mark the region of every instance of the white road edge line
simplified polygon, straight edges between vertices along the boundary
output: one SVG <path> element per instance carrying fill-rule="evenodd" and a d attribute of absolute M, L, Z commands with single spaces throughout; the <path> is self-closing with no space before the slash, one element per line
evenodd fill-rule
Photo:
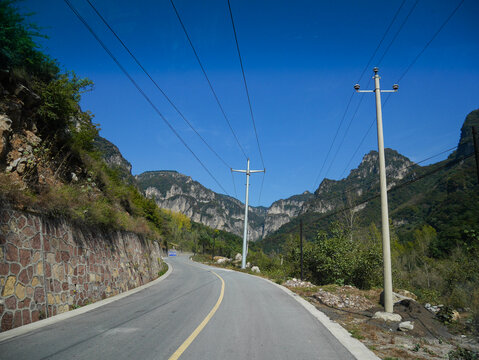
<path fill-rule="evenodd" d="M 27 333 L 35 330 L 82 314 L 108 304 L 134 294 L 145 289 L 155 285 L 167 278 L 173 270 L 173 266 L 169 263 L 165 261 L 168 265 L 168 271 L 160 277 L 146 284 L 100 301 L 60 314 L 48 318 L 26 325 L 3 332 L 0 333 L 0 343 L 7 340 Z"/>
<path fill-rule="evenodd" d="M 303 298 L 282 285 L 277 284 L 270 280 L 262 277 L 242 272 L 238 272 L 261 279 L 279 288 L 292 297 L 300 304 L 328 330 L 357 360 L 382 360 L 377 356 L 362 343 L 358 340 L 352 337 L 350 333 L 347 330 L 337 323 L 333 321 L 326 315 L 319 310 L 313 305 Z M 213 268 L 217 268 L 214 267 L 203 264 L 204 265 Z"/>

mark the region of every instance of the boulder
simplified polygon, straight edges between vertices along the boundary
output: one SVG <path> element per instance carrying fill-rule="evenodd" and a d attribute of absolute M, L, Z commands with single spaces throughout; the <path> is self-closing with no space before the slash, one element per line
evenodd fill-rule
<path fill-rule="evenodd" d="M 26 107 L 31 107 L 39 103 L 41 99 L 40 96 L 33 92 L 22 84 L 19 84 L 15 90 L 15 95 L 23 102 Z"/>
<path fill-rule="evenodd" d="M 260 270 L 258 266 L 253 266 L 251 269 L 252 272 L 256 273 L 260 273 Z"/>
<path fill-rule="evenodd" d="M 36 135 L 35 135 L 34 131 L 26 130 L 25 133 L 28 143 L 34 146 L 38 146 L 41 142 L 41 138 Z"/>
<path fill-rule="evenodd" d="M 302 281 L 295 278 L 294 278 L 286 281 L 283 285 L 290 287 L 296 288 L 299 287 L 307 287 L 309 288 L 314 286 L 311 282 L 307 281 Z"/>
<path fill-rule="evenodd" d="M 218 256 L 214 258 L 217 264 L 225 264 L 229 262 L 231 260 L 225 257 L 222 257 Z"/>
<path fill-rule="evenodd" d="M 412 298 L 404 295 L 398 294 L 400 293 L 393 292 L 392 295 L 393 304 L 399 303 L 400 301 L 405 300 L 416 300 Z M 384 290 L 380 295 L 380 303 L 383 307 L 384 305 Z M 414 293 L 413 295 L 415 296 Z"/>
<path fill-rule="evenodd" d="M 437 314 L 443 306 L 444 305 L 431 305 L 430 303 L 426 303 L 424 306 L 427 310 L 434 314 Z"/>
<path fill-rule="evenodd" d="M 235 256 L 235 261 L 242 261 L 242 255 L 239 253 L 238 252 Z"/>
<path fill-rule="evenodd" d="M 398 326 L 398 330 L 405 332 L 409 331 L 414 329 L 414 324 L 410 321 L 403 321 L 405 322 L 401 322 Z"/>
<path fill-rule="evenodd" d="M 8 138 L 11 131 L 12 120 L 9 117 L 5 115 L 0 115 L 0 160 L 4 156 L 6 155 L 8 148 Z"/>
<path fill-rule="evenodd" d="M 417 300 L 417 296 L 413 293 L 407 290 L 398 290 L 395 292 L 399 295 L 401 295 L 407 298 L 412 299 L 416 301 Z"/>
<path fill-rule="evenodd" d="M 402 318 L 399 314 L 384 312 L 382 312 L 379 311 L 374 314 L 373 319 L 377 319 L 389 322 L 399 322 L 403 319 Z"/>

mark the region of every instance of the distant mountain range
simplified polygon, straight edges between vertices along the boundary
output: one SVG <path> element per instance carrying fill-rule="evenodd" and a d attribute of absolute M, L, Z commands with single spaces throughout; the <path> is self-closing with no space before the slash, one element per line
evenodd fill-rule
<path fill-rule="evenodd" d="M 137 184 L 147 197 L 154 199 L 158 206 L 182 213 L 190 217 L 193 221 L 202 223 L 213 228 L 224 230 L 239 235 L 243 235 L 244 223 L 244 204 L 238 200 L 229 196 L 216 193 L 187 176 L 174 171 L 149 171 L 136 176 Z M 250 239 L 255 240 L 261 238 L 275 230 L 299 214 L 304 203 L 314 197 L 310 192 L 305 193 L 276 201 L 269 208 L 261 207 L 250 207 L 248 220 Z"/>
<path fill-rule="evenodd" d="M 249 232 L 251 241 L 261 239 L 265 250 L 278 250 L 287 237 L 296 232 L 298 223 L 302 219 L 305 224 L 304 234 L 308 238 L 314 238 L 319 226 L 326 227 L 329 222 L 340 217 L 345 222 L 348 216 L 353 225 L 366 226 L 373 221 L 379 223 L 379 186 L 378 153 L 374 150 L 365 155 L 357 168 L 352 170 L 348 176 L 341 180 L 324 179 L 314 194 L 307 192 L 276 201 L 269 207 L 250 207 L 249 218 Z M 442 206 L 448 208 L 451 197 L 448 193 L 448 182 L 461 181 L 471 182 L 463 186 L 463 190 L 474 188 L 474 174 L 473 159 L 461 160 L 466 156 L 470 156 L 473 151 L 471 126 L 476 125 L 479 129 L 479 109 L 468 114 L 461 131 L 458 149 L 448 159 L 428 166 L 419 166 L 406 157 L 391 149 L 385 149 L 390 215 L 399 235 L 405 236 L 419 224 L 426 222 L 433 225 L 437 219 L 434 214 Z M 236 199 L 210 190 L 188 176 L 174 171 L 149 171 L 134 177 L 134 181 L 143 193 L 154 200 L 161 207 L 185 214 L 194 221 L 239 235 L 243 235 L 244 204 Z M 118 167 L 125 176 L 131 176 L 131 166 L 121 155 L 114 145 L 103 139 L 99 143 L 106 154 L 105 159 L 112 165 Z M 478 205 L 470 204 L 470 199 L 476 199 L 478 195 L 473 193 L 461 206 L 475 209 Z M 350 209 L 336 214 L 340 209 Z M 329 213 L 335 216 L 325 218 Z"/>

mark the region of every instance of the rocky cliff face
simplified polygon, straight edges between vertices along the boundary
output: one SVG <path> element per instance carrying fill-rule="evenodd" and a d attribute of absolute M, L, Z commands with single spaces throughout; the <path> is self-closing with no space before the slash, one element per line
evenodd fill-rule
<path fill-rule="evenodd" d="M 231 197 L 215 193 L 189 177 L 174 171 L 151 171 L 135 176 L 137 183 L 146 196 L 153 199 L 160 207 L 183 213 L 194 221 L 239 235 L 243 235 L 244 225 L 244 204 Z M 255 240 L 259 239 L 278 228 L 299 214 L 301 208 L 306 200 L 314 196 L 308 192 L 294 196 L 288 199 L 275 201 L 268 209 L 261 207 L 249 207 L 249 229 L 250 239 Z"/>
<path fill-rule="evenodd" d="M 468 114 L 464 123 L 461 129 L 461 134 L 458 146 L 458 149 L 455 154 L 457 158 L 461 158 L 470 154 L 474 152 L 474 145 L 473 140 L 472 127 L 475 127 L 477 133 L 479 133 L 479 114 L 479 110 L 475 110 Z M 475 135 L 479 138 L 479 134 Z"/>
<path fill-rule="evenodd" d="M 103 137 L 97 136 L 94 141 L 95 146 L 102 154 L 102 156 L 105 161 L 111 168 L 116 169 L 120 172 L 122 178 L 126 180 L 131 183 L 135 181 L 131 173 L 132 167 L 131 163 L 126 160 L 121 153 L 117 146 L 112 143 Z"/>
<path fill-rule="evenodd" d="M 307 191 L 302 194 L 293 196 L 286 199 L 281 199 L 273 203 L 267 210 L 264 224 L 264 231 L 263 235 L 265 236 L 273 232 L 283 225 L 287 223 L 302 212 L 303 207 L 306 203 L 314 198 L 314 195 Z"/>
<path fill-rule="evenodd" d="M 314 194 L 314 198 L 303 205 L 301 213 L 309 211 L 321 213 L 325 213 L 334 210 L 350 201 L 357 198 L 365 193 L 375 189 L 379 190 L 379 176 L 378 151 L 372 151 L 365 155 L 357 168 L 352 170 L 347 178 L 337 181 L 336 180 L 324 179 Z M 385 148 L 386 172 L 388 188 L 392 187 L 407 176 L 412 176 L 417 166 L 407 158 L 393 149 Z M 341 193 L 341 197 L 337 195 Z"/>
<path fill-rule="evenodd" d="M 149 171 L 135 177 L 140 188 L 144 192 L 146 196 L 153 199 L 160 207 L 183 213 L 194 221 L 204 224 L 208 226 L 241 235 L 243 234 L 244 214 L 244 206 L 240 201 L 225 195 L 218 194 L 205 187 L 191 178 L 175 171 Z M 250 208 L 249 219 L 249 231 L 252 239 L 256 239 L 262 236 L 262 223 L 264 218 L 261 213 L 254 208 Z"/>
<path fill-rule="evenodd" d="M 183 213 L 194 221 L 239 235 L 243 235 L 244 217 L 244 204 L 234 198 L 216 193 L 206 188 L 189 177 L 174 171 L 152 171 L 136 176 L 137 183 L 146 196 L 153 199 L 160 207 Z M 348 178 L 338 181 L 325 179 L 313 195 L 307 191 L 302 194 L 279 200 L 273 203 L 269 208 L 257 207 L 250 207 L 249 218 L 249 227 L 250 239 L 258 240 L 274 232 L 297 216 L 309 211 L 323 213 L 334 210 L 345 204 L 349 200 L 340 198 L 334 194 L 349 193 L 352 199 L 378 186 L 378 154 L 375 150 L 365 155 L 357 169 L 352 170 Z M 390 149 L 386 149 L 386 168 L 388 179 L 388 186 L 393 186 L 397 181 L 402 179 L 414 169 L 414 164 L 407 158 Z"/>

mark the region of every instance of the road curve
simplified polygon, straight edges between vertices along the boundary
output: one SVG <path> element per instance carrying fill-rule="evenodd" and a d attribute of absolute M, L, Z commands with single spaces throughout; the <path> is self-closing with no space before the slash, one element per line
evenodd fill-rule
<path fill-rule="evenodd" d="M 259 278 L 233 271 L 213 268 L 191 262 L 186 256 L 168 259 L 173 268 L 172 274 L 162 282 L 131 295 L 72 318 L 48 325 L 19 336 L 0 342 L 0 359 L 169 359 L 197 329 L 196 337 L 183 348 L 179 358 L 183 360 L 194 359 L 354 359 L 353 355 L 313 316 L 293 298 L 277 287 Z M 224 279 L 224 297 L 220 299 L 223 285 L 220 279 Z M 198 327 L 203 322 L 204 326 L 198 331 Z M 207 317 L 216 308 L 212 316 Z"/>

